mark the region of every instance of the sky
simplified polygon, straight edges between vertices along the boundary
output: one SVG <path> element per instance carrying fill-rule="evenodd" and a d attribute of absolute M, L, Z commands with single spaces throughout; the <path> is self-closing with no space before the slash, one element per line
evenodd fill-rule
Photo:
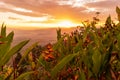
<path fill-rule="evenodd" d="M 115 10 L 116 6 L 120 7 L 120 0 L 0 0 L 0 24 L 4 23 L 3 22 L 9 27 L 21 28 L 26 27 L 30 28 L 31 27 L 47 28 L 50 27 L 67 27 L 80 26 L 81 24 L 81 22 L 87 21 L 91 21 L 93 17 L 94 17 L 96 12 L 100 12 L 99 18 L 101 23 L 105 21 L 106 18 L 110 15 L 111 15 L 113 20 L 117 20 L 117 16 Z"/>

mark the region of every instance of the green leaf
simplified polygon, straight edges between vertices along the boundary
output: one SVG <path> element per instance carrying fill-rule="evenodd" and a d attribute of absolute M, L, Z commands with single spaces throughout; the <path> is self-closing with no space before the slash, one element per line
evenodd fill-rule
<path fill-rule="evenodd" d="M 8 44 L 4 44 L 0 46 L 0 59 L 7 53 L 10 47 L 10 45 Z"/>
<path fill-rule="evenodd" d="M 110 15 L 107 19 L 105 24 L 108 24 L 106 25 L 111 24 L 111 17 Z"/>
<path fill-rule="evenodd" d="M 4 54 L 5 56 L 6 51 L 7 53 L 10 48 L 11 44 L 11 43 L 13 39 L 14 33 L 12 32 L 10 33 L 9 34 L 9 35 L 3 39 L 4 41 L 2 42 L 5 42 L 1 45 L 0 46 L 0 58 L 1 60 L 1 56 L 2 58 Z"/>
<path fill-rule="evenodd" d="M 40 55 L 38 60 L 37 58 L 38 63 L 45 67 L 45 65 L 43 63 L 43 56 L 41 55 Z"/>
<path fill-rule="evenodd" d="M 17 64 L 20 65 L 25 58 L 34 47 L 37 46 L 38 42 L 35 43 L 28 48 L 27 48 L 22 57 L 20 60 L 21 61 Z"/>
<path fill-rule="evenodd" d="M 0 80 L 4 80 L 3 79 L 0 75 Z"/>
<path fill-rule="evenodd" d="M 6 37 L 6 25 L 5 27 L 3 22 L 1 29 L 1 35 L 2 37 Z"/>
<path fill-rule="evenodd" d="M 76 46 L 73 48 L 73 50 L 76 54 L 78 51 L 82 51 L 83 47 L 82 49 L 82 40 L 80 39 Z"/>
<path fill-rule="evenodd" d="M 116 7 L 116 12 L 118 16 L 118 20 L 120 21 L 120 8 L 118 7 Z"/>
<path fill-rule="evenodd" d="M 60 39 L 62 35 L 61 36 L 61 31 L 60 27 L 57 31 L 57 40 L 59 40 Z"/>
<path fill-rule="evenodd" d="M 118 43 L 119 49 L 120 47 L 120 32 L 117 36 Z"/>
<path fill-rule="evenodd" d="M 90 30 L 90 29 L 89 25 L 88 27 L 86 27 L 84 32 L 83 35 L 83 42 L 85 42 L 85 41 Z"/>
<path fill-rule="evenodd" d="M 14 32 L 12 32 L 14 31 L 10 32 L 6 38 L 6 40 L 9 41 L 7 42 L 11 44 L 11 43 L 13 40 Z"/>
<path fill-rule="evenodd" d="M 12 56 L 18 51 L 25 45 L 30 41 L 28 40 L 24 41 L 23 41 L 18 44 L 12 48 L 9 52 L 5 53 L 3 57 L 0 59 L 0 64 L 1 62 L 0 66 L 1 66 L 5 65 Z"/>
<path fill-rule="evenodd" d="M 36 71 L 29 71 L 31 72 L 26 72 L 22 74 L 16 79 L 14 80 L 24 80 L 25 77 L 34 73 Z"/>
<path fill-rule="evenodd" d="M 119 15 L 120 13 L 120 9 L 117 5 L 116 10 L 116 11 Z"/>
<path fill-rule="evenodd" d="M 80 74 L 80 79 L 78 80 L 86 80 L 86 77 L 83 71 L 83 69 Z"/>
<path fill-rule="evenodd" d="M 6 38 L 6 44 L 5 42 L 6 46 L 7 47 L 3 47 L 7 50 L 2 49 L 7 52 L 10 48 L 11 44 L 13 40 L 14 32 L 11 32 L 11 34 L 10 32 Z"/>
<path fill-rule="evenodd" d="M 6 25 L 5 27 L 3 22 L 1 29 L 1 33 L 0 37 L 1 35 L 0 42 L 2 42 L 4 43 L 0 45 L 0 55 L 1 53 L 0 58 L 9 50 L 11 43 L 12 42 L 14 33 L 11 32 L 6 38 Z"/>
<path fill-rule="evenodd" d="M 92 37 L 93 37 L 93 39 L 95 43 L 97 46 L 98 48 L 100 45 L 100 40 L 98 35 L 93 32 L 90 32 Z"/>
<path fill-rule="evenodd" d="M 96 76 L 96 78 L 99 71 L 100 71 L 101 63 L 101 53 L 97 50 L 99 49 L 95 49 L 95 50 L 92 57 L 93 63 L 93 72 L 94 72 Z"/>
<path fill-rule="evenodd" d="M 64 66 L 68 63 L 77 55 L 79 54 L 77 53 L 75 54 L 70 54 L 66 56 L 53 68 L 51 72 L 52 77 L 54 77 Z"/>
<path fill-rule="evenodd" d="M 100 74 L 101 73 L 105 70 L 103 69 L 106 69 L 110 61 L 113 48 L 113 43 L 111 41 L 110 46 L 107 52 L 102 55 L 102 59 L 101 68 Z"/>
<path fill-rule="evenodd" d="M 64 36 L 58 40 L 56 44 L 54 44 L 53 49 L 56 50 L 60 47 L 61 43 L 63 43 L 63 41 L 66 36 L 67 35 Z"/>

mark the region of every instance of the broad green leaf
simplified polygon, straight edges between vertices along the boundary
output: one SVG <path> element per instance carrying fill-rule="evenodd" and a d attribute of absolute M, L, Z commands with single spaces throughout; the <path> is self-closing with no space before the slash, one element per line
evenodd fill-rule
<path fill-rule="evenodd" d="M 13 39 L 14 33 L 13 32 L 9 33 L 9 35 L 5 38 L 5 42 L 1 45 L 0 46 L 0 55 L 1 53 L 0 58 L 3 57 L 3 54 L 4 56 L 7 51 L 8 53 L 8 49 L 9 50 Z"/>
<path fill-rule="evenodd" d="M 95 75 L 97 76 L 98 72 L 100 71 L 101 63 L 101 53 L 97 50 L 99 49 L 95 49 L 95 50 L 92 57 L 93 63 L 93 70 Z"/>
<path fill-rule="evenodd" d="M 12 32 L 14 31 L 10 32 L 6 38 L 6 40 L 9 41 L 7 42 L 11 44 L 11 43 L 13 40 L 14 32 Z"/>
<path fill-rule="evenodd" d="M 18 51 L 25 45 L 30 41 L 28 40 L 24 41 L 23 41 L 18 44 L 12 48 L 9 52 L 5 53 L 3 57 L 0 59 L 0 64 L 1 62 L 0 66 L 6 65 L 4 64 L 7 63 L 8 60 Z"/>
<path fill-rule="evenodd" d="M 10 47 L 10 44 L 6 43 L 7 44 L 2 44 L 0 47 L 0 60 L 5 54 L 6 53 L 7 53 Z"/>
<path fill-rule="evenodd" d="M 11 45 L 11 43 L 13 39 L 14 33 L 12 32 L 8 34 L 10 35 L 6 36 L 6 25 L 5 27 L 3 22 L 1 29 L 1 34 L 0 32 L 1 39 L 0 37 L 0 42 L 2 42 L 4 43 L 0 45 L 0 60 L 1 61 L 2 61 L 3 55 L 4 57 L 9 50 Z M 0 62 L 1 64 L 3 63 Z"/>
<path fill-rule="evenodd" d="M 70 54 L 66 56 L 59 62 L 58 63 L 58 64 L 52 69 L 51 74 L 53 78 L 64 66 L 68 63 L 77 55 L 79 54 L 77 53 L 75 54 Z"/>
<path fill-rule="evenodd" d="M 36 71 L 29 71 L 31 72 L 26 72 L 22 74 L 16 79 L 14 80 L 24 80 L 25 77 L 30 75 L 34 73 Z"/>

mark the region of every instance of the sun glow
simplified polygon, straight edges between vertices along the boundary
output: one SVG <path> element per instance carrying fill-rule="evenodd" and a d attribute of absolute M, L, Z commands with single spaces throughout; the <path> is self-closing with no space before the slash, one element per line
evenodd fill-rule
<path fill-rule="evenodd" d="M 70 28 L 71 27 L 75 27 L 76 25 L 76 24 L 69 20 L 63 20 L 65 21 L 58 22 L 58 26 L 61 27 Z"/>

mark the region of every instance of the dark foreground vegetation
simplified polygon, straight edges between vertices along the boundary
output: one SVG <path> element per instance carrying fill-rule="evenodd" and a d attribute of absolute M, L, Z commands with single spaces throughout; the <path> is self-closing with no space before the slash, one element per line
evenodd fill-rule
<path fill-rule="evenodd" d="M 12 48 L 11 45 L 13 39 L 14 33 L 12 32 L 7 35 L 6 34 L 6 28 L 3 24 L 1 28 L 0 43 L 0 80 L 120 80 L 120 9 L 116 6 L 116 10 L 118 17 L 118 23 L 115 23 L 112 21 L 110 16 L 106 19 L 105 25 L 100 28 L 96 28 L 96 26 L 98 19 L 96 18 L 90 23 L 84 24 L 84 28 L 79 27 L 76 31 L 72 32 L 70 33 L 72 34 L 61 34 L 61 29 L 57 29 L 57 42 L 54 44 L 47 44 L 46 46 L 42 47 L 36 43 L 35 43 L 26 49 L 24 53 L 19 53 L 22 47 L 27 44 L 30 40 L 23 41 Z M 12 59 L 11 65 L 7 64 L 10 59 Z M 16 56 L 12 57 L 16 54 Z"/>

